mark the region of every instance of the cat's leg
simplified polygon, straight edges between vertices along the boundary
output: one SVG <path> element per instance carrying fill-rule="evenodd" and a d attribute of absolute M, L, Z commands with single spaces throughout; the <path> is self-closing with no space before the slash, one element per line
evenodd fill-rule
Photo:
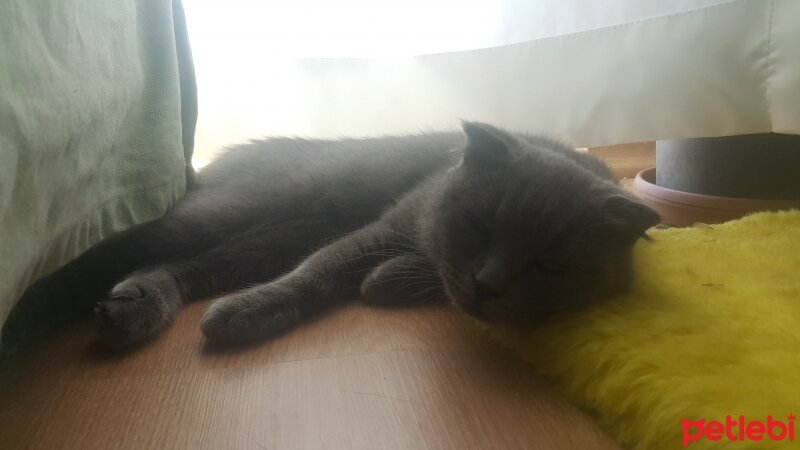
<path fill-rule="evenodd" d="M 161 218 L 135 227 L 94 246 L 60 270 L 63 292 L 53 293 L 53 302 L 64 302 L 79 303 L 89 310 L 93 304 L 105 297 L 114 284 L 132 271 L 152 265 L 191 257 L 219 243 L 219 238 L 236 226 L 235 219 L 212 209 L 200 191 L 191 191 Z"/>
<path fill-rule="evenodd" d="M 272 279 L 296 266 L 303 257 L 322 244 L 324 238 L 338 231 L 329 220 L 311 221 L 305 220 L 300 223 L 295 222 L 257 228 L 241 233 L 213 248 L 190 258 L 146 268 L 133 273 L 114 286 L 105 300 L 98 303 L 95 309 L 95 323 L 101 340 L 109 346 L 122 347 L 138 342 L 158 333 L 172 322 L 185 302 L 208 297 L 223 292 L 229 292 L 249 284 L 262 282 Z"/>
<path fill-rule="evenodd" d="M 425 257 L 415 254 L 405 254 L 386 261 L 377 266 L 363 281 L 360 289 L 363 299 L 367 303 L 375 305 L 393 305 L 419 303 L 443 299 L 445 294 L 439 276 Z"/>
<path fill-rule="evenodd" d="M 213 245 L 215 239 L 226 234 L 221 231 L 227 224 L 218 219 L 212 222 L 208 217 L 213 214 L 199 214 L 203 207 L 203 199 L 192 191 L 161 218 L 138 226 L 98 243 L 54 273 L 38 281 L 25 292 L 10 313 L 3 330 L 3 341 L 23 343 L 35 341 L 61 325 L 90 313 L 95 304 L 105 298 L 111 288 L 125 276 L 133 271 L 149 265 L 189 257 Z"/>
<path fill-rule="evenodd" d="M 226 342 L 244 342 L 266 337 L 287 329 L 326 306 L 358 296 L 359 285 L 368 272 L 380 263 L 394 255 L 398 249 L 407 248 L 411 243 L 380 221 L 358 230 L 312 254 L 294 270 L 272 282 L 240 291 L 220 299 L 209 308 L 202 320 L 202 331 L 211 341 Z"/>

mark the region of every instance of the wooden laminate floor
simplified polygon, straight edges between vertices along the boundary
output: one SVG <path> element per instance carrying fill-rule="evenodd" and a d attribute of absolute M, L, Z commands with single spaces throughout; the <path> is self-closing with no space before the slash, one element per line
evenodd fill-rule
<path fill-rule="evenodd" d="M 198 322 L 208 302 L 190 304 L 172 327 L 146 346 L 121 354 L 108 353 L 96 346 L 90 322 L 76 323 L 0 369 L 0 449 L 459 449 L 615 449 L 617 445 L 596 426 L 590 417 L 564 401 L 547 382 L 537 376 L 531 368 L 493 342 L 468 319 L 445 306 L 381 309 L 355 304 L 336 309 L 274 340 L 242 349 L 216 350 L 205 348 Z"/>
<path fill-rule="evenodd" d="M 0 448 L 72 449 L 260 449 L 329 448 L 354 449 L 585 448 L 610 449 L 615 445 L 585 415 L 564 401 L 524 363 L 503 350 L 460 314 L 445 307 L 432 306 L 403 309 L 378 309 L 355 304 L 340 308 L 272 341 L 236 351 L 206 350 L 197 324 L 207 303 L 197 303 L 185 310 L 172 328 L 148 345 L 123 355 L 106 354 L 95 346 L 90 323 L 81 323 L 53 337 L 5 373 L 0 384 Z"/>

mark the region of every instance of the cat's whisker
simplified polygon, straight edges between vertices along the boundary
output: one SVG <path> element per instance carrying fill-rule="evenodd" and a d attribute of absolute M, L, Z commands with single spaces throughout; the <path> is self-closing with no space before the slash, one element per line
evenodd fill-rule
<path fill-rule="evenodd" d="M 402 281 L 403 280 L 421 280 L 433 282 L 441 282 L 441 280 L 437 277 L 419 276 L 414 274 L 410 274 L 403 276 L 396 276 L 393 273 L 390 279 Z"/>
<path fill-rule="evenodd" d="M 425 279 L 412 277 L 398 278 L 393 277 L 384 279 L 378 281 L 378 284 L 382 284 L 390 282 L 399 282 L 398 287 L 415 285 L 416 283 L 425 284 L 439 284 L 440 280 L 436 279 Z"/>

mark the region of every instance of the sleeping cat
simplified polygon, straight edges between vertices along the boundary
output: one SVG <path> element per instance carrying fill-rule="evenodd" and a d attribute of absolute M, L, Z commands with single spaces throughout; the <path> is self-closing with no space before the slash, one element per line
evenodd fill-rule
<path fill-rule="evenodd" d="M 480 321 L 530 326 L 553 312 L 599 301 L 624 291 L 632 277 L 631 254 L 632 246 L 660 217 L 620 188 L 602 162 L 546 139 L 509 133 L 486 124 L 465 122 L 462 133 L 438 133 L 413 136 L 338 140 L 267 139 L 235 148 L 200 172 L 198 186 L 163 217 L 93 251 L 114 257 L 103 268 L 110 273 L 139 269 L 123 278 L 94 309 L 100 339 L 112 346 L 127 346 L 156 334 L 173 320 L 184 302 L 221 294 L 202 318 L 201 330 L 210 341 L 235 343 L 262 339 L 285 330 L 330 305 L 359 297 L 373 305 L 445 299 Z"/>

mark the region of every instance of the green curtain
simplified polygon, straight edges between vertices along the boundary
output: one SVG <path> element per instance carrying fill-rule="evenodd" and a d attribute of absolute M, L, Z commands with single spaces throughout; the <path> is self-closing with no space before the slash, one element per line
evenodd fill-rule
<path fill-rule="evenodd" d="M 32 283 L 68 263 L 93 245 L 135 225 L 158 218 L 183 195 L 192 175 L 191 157 L 197 112 L 196 87 L 182 8 L 178 0 L 76 1 L 48 0 L 8 0 L 0 4 L 0 323 L 4 323 L 12 308 Z M 31 305 L 43 303 L 48 290 L 41 287 L 28 292 Z M 14 325 L 16 329 L 31 328 L 44 312 L 38 311 Z"/>

